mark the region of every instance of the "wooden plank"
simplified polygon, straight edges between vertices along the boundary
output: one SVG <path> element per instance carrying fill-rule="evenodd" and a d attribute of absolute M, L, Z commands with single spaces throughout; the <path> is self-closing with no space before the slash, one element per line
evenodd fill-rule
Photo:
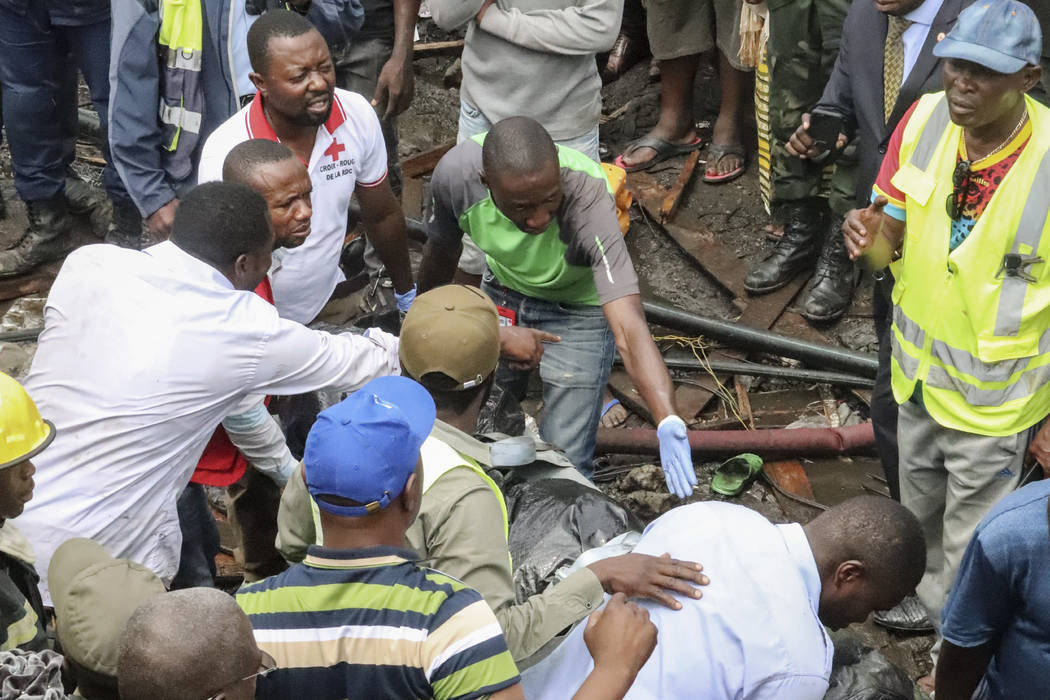
<path fill-rule="evenodd" d="M 701 229 L 687 228 L 671 223 L 664 223 L 662 228 L 684 253 L 693 260 L 697 267 L 729 296 L 741 311 L 746 307 L 746 292 L 743 286 L 744 275 L 739 272 L 740 265 L 735 255 L 715 239 L 713 232 L 705 227 Z"/>
<path fill-rule="evenodd" d="M 750 402 L 747 388 L 739 377 L 733 376 L 733 383 L 736 394 L 739 413 L 743 417 L 748 429 L 755 430 L 754 416 Z"/>
<path fill-rule="evenodd" d="M 421 219 L 422 215 L 424 188 L 424 184 L 421 178 L 412 177 L 403 179 L 402 183 L 401 202 L 403 212 L 407 218 Z"/>
<path fill-rule="evenodd" d="M 413 58 L 427 58 L 439 56 L 459 56 L 462 52 L 465 44 L 465 40 L 456 40 L 452 41 L 417 43 L 413 44 Z"/>
<path fill-rule="evenodd" d="M 451 148 L 455 146 L 455 141 L 449 141 L 429 150 L 406 159 L 401 162 L 402 173 L 403 179 L 417 178 L 431 173 L 434 169 L 439 161 Z"/>
<path fill-rule="evenodd" d="M 705 377 L 706 382 L 697 381 L 708 386 L 700 386 L 690 383 L 676 383 L 675 388 L 675 403 L 686 422 L 693 420 L 708 403 L 715 392 L 713 381 L 710 377 Z M 630 410 L 637 414 L 650 423 L 654 422 L 646 404 L 635 388 L 626 371 L 621 369 L 614 369 L 610 375 L 608 385 L 613 394 Z"/>
<path fill-rule="evenodd" d="M 699 150 L 694 150 L 686 159 L 676 181 L 667 192 L 661 203 L 659 213 L 659 219 L 662 224 L 671 220 L 676 212 L 684 190 L 692 177 L 699 159 Z"/>
<path fill-rule="evenodd" d="M 27 274 L 0 280 L 0 300 L 16 299 L 20 297 L 48 292 L 61 266 L 61 262 L 56 262 L 41 267 Z"/>
<path fill-rule="evenodd" d="M 764 470 L 767 476 L 783 490 L 794 495 L 811 500 L 815 500 L 814 494 L 805 471 L 797 460 L 764 462 Z"/>

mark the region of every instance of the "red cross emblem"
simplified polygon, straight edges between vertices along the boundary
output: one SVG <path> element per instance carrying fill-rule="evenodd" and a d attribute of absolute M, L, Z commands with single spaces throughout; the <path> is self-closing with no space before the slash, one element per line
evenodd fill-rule
<path fill-rule="evenodd" d="M 341 153 L 346 150 L 345 146 L 334 140 L 324 152 L 324 155 L 330 156 L 333 163 L 337 162 Z"/>

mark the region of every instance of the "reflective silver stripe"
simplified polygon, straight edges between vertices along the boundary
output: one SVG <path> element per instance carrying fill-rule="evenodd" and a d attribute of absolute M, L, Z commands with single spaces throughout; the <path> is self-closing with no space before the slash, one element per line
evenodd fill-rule
<path fill-rule="evenodd" d="M 1043 156 L 1025 203 L 1011 249 L 1013 253 L 1021 253 L 1020 247 L 1025 244 L 1030 249 L 1024 254 L 1033 255 L 1039 249 L 1048 214 L 1050 214 L 1050 149 Z M 1025 296 L 1029 283 L 1022 278 L 1003 275 L 994 332 L 998 336 L 1016 336 L 1020 328 Z M 1037 273 L 1033 273 L 1037 277 L 1041 276 Z"/>
<path fill-rule="evenodd" d="M 1025 373 L 1015 382 L 1001 389 L 982 389 L 949 375 L 943 368 L 936 366 L 930 367 L 925 380 L 926 384 L 931 387 L 957 392 L 970 406 L 985 407 L 993 407 L 1000 406 L 1010 401 L 1027 398 L 1050 380 L 1050 365 L 1043 365 Z"/>
<path fill-rule="evenodd" d="M 903 338 L 916 347 L 920 348 L 924 345 L 925 337 L 925 332 L 919 325 L 905 314 L 899 305 L 894 305 L 893 310 L 893 322 L 897 327 Z"/>
<path fill-rule="evenodd" d="M 895 334 L 891 334 L 891 352 L 892 356 L 898 363 L 906 378 L 910 380 L 915 378 L 920 364 L 919 360 L 905 352 L 901 346 L 899 341 Z"/>
<path fill-rule="evenodd" d="M 1030 361 L 1031 357 L 1026 357 L 989 363 L 984 362 L 977 357 L 964 350 L 956 348 L 938 339 L 934 339 L 931 344 L 931 355 L 945 365 L 950 366 L 980 382 L 1005 382 L 1017 372 L 1022 371 Z"/>
<path fill-rule="evenodd" d="M 168 104 L 161 104 L 160 109 L 160 119 L 164 123 L 197 135 L 200 131 L 202 120 L 202 114 L 199 112 L 194 112 L 181 107 L 166 105 Z"/>
<path fill-rule="evenodd" d="M 943 93 L 937 104 L 923 128 L 910 159 L 911 164 L 923 171 L 927 169 L 934 153 L 950 121 L 950 114 L 946 97 Z"/>
<path fill-rule="evenodd" d="M 178 49 L 168 48 L 167 67 L 171 69 L 181 69 L 196 72 L 200 72 L 202 67 L 202 52 L 183 49 Z"/>

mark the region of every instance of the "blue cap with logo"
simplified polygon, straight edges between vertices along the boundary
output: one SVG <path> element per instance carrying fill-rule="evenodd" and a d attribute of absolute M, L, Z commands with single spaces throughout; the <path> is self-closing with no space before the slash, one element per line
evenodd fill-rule
<path fill-rule="evenodd" d="M 937 57 L 967 60 L 1003 74 L 1016 73 L 1027 65 L 1039 65 L 1042 47 L 1042 32 L 1037 18 L 1030 8 L 1017 0 L 979 0 L 959 14 L 957 22 L 945 38 L 934 47 L 933 52 Z"/>
<path fill-rule="evenodd" d="M 307 438 L 304 454 L 305 479 L 308 490 L 320 508 L 332 514 L 345 517 L 361 517 L 385 508 L 401 494 L 409 477 L 416 469 L 421 446 L 431 431 L 435 420 L 435 404 L 426 389 L 413 380 L 398 376 L 387 376 L 372 380 L 341 402 L 320 413 Z M 349 500 L 361 505 L 349 505 L 332 502 L 331 498 Z"/>

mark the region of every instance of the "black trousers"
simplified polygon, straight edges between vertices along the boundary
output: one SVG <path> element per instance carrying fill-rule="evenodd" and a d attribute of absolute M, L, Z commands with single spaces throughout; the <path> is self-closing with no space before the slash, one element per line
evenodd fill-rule
<path fill-rule="evenodd" d="M 890 360 L 891 354 L 891 338 L 892 304 L 890 296 L 893 285 L 893 278 L 887 270 L 886 277 L 875 285 L 873 303 L 873 315 L 878 341 L 878 355 L 879 365 L 871 400 L 870 411 L 877 449 L 892 498 L 900 501 L 899 472 L 899 454 L 897 438 L 898 405 L 892 393 Z"/>

